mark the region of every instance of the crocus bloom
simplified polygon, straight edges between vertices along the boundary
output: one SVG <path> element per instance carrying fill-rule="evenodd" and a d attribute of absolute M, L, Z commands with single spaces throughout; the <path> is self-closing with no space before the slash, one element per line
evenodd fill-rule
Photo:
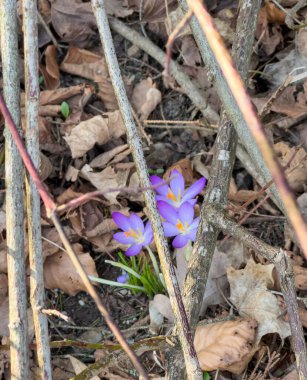
<path fill-rule="evenodd" d="M 171 173 L 170 178 L 170 186 L 167 185 L 163 179 L 158 176 L 154 175 L 150 177 L 151 182 L 152 186 L 156 187 L 155 189 L 158 194 L 155 199 L 158 201 L 163 201 L 168 203 L 178 209 L 183 203 L 187 202 L 194 206 L 197 200 L 195 198 L 201 191 L 204 187 L 206 183 L 206 178 L 203 177 L 190 186 L 188 189 L 184 190 L 185 184 L 184 179 L 182 175 L 178 170 L 174 169 Z"/>
<path fill-rule="evenodd" d="M 123 214 L 118 212 L 112 213 L 112 217 L 114 221 L 124 232 L 119 232 L 114 234 L 112 238 L 123 244 L 131 245 L 130 246 L 125 253 L 128 256 L 134 256 L 138 254 L 141 250 L 143 246 L 147 246 L 152 242 L 153 238 L 153 234 L 151 226 L 149 221 L 147 222 L 145 227 L 140 217 L 135 214 L 131 214 L 129 218 Z"/>
<path fill-rule="evenodd" d="M 176 236 L 172 243 L 174 248 L 182 248 L 187 244 L 189 240 L 195 241 L 197 229 L 199 222 L 200 217 L 194 218 L 194 207 L 190 203 L 186 202 L 181 205 L 178 210 L 177 210 L 169 204 L 163 201 L 158 201 L 157 203 L 159 211 L 162 217 L 166 220 L 163 224 L 165 235 L 167 237 L 171 237 Z"/>
<path fill-rule="evenodd" d="M 129 279 L 129 274 L 127 272 L 123 271 L 122 275 L 118 276 L 117 278 L 117 282 L 122 283 L 127 283 Z"/>

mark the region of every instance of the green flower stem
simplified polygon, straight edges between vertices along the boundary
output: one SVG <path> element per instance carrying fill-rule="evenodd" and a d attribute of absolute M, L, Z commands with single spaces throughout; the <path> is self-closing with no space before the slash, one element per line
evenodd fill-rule
<path fill-rule="evenodd" d="M 156 274 L 159 279 L 160 277 L 160 272 L 159 268 L 158 263 L 155 256 L 149 246 L 146 246 L 146 250 L 147 249 L 151 260 Z"/>
<path fill-rule="evenodd" d="M 118 267 L 124 270 L 140 280 L 141 278 L 141 276 L 139 274 L 129 267 L 121 263 L 112 261 L 110 260 L 106 260 L 105 263 L 108 263 L 116 267 Z"/>
<path fill-rule="evenodd" d="M 120 283 L 115 281 L 111 281 L 93 276 L 89 275 L 88 278 L 92 281 L 100 283 L 107 285 L 119 287 L 122 287 L 135 290 L 138 290 L 142 292 L 145 292 L 145 288 L 143 287 L 138 286 L 129 284 L 127 283 Z"/>

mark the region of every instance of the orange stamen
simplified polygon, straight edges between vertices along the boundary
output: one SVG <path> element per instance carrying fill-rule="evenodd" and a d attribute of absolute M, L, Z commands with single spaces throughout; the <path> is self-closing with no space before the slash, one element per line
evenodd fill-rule
<path fill-rule="evenodd" d="M 129 231 L 125 231 L 124 233 L 127 238 L 131 236 L 134 238 L 137 238 L 137 236 L 136 232 L 132 229 L 130 227 Z"/>
<path fill-rule="evenodd" d="M 167 198 L 172 200 L 175 201 L 177 200 L 174 194 L 170 189 L 167 195 Z"/>
<path fill-rule="evenodd" d="M 177 228 L 181 231 L 185 230 L 184 229 L 184 227 L 181 221 L 179 219 L 176 225 Z"/>

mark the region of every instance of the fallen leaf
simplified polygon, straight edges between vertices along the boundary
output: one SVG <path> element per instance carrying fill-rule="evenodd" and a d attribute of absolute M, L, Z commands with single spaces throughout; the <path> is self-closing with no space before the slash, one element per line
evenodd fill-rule
<path fill-rule="evenodd" d="M 66 252 L 60 251 L 50 256 L 47 257 L 44 263 L 44 277 L 45 287 L 49 289 L 60 289 L 71 296 L 75 295 L 81 291 L 87 291 L 87 290 L 75 268 Z M 88 253 L 83 253 L 81 244 L 73 244 L 73 248 L 78 256 L 78 258 L 87 274 L 98 277 L 94 261 Z"/>
<path fill-rule="evenodd" d="M 117 189 L 118 188 L 119 190 L 117 191 L 108 192 L 103 195 L 106 199 L 110 201 L 111 204 L 118 204 L 117 197 L 120 193 L 120 189 L 122 187 L 126 186 L 129 174 L 129 171 L 125 170 L 118 170 L 117 172 L 110 166 L 103 170 L 99 172 L 94 172 L 90 166 L 86 164 L 81 168 L 80 174 L 84 178 L 88 180 L 91 184 L 99 190 Z"/>
<path fill-rule="evenodd" d="M 276 5 L 271 2 L 265 2 L 263 8 L 262 6 L 261 12 L 265 12 L 266 14 L 267 21 L 270 23 L 276 23 L 281 25 L 285 23 L 285 20 L 286 16 L 285 12 L 279 9 Z"/>
<path fill-rule="evenodd" d="M 274 282 L 272 273 L 274 268 L 274 264 L 266 265 L 256 264 L 251 257 L 244 269 L 235 269 L 231 267 L 227 270 L 227 276 L 230 284 L 231 294 L 230 299 L 236 307 L 240 315 L 244 317 L 249 317 L 255 319 L 258 323 L 258 329 L 256 341 L 258 343 L 264 335 L 272 333 L 278 333 L 283 340 L 291 334 L 289 324 L 278 318 L 282 314 L 282 310 L 275 295 L 270 292 L 268 288 L 273 286 Z"/>
<path fill-rule="evenodd" d="M 175 169 L 179 171 L 182 175 L 185 181 L 185 184 L 189 186 L 190 185 L 195 181 L 195 179 L 193 173 L 192 165 L 191 161 L 187 158 L 185 158 L 175 163 L 169 167 L 163 176 L 164 181 L 169 181 L 170 177 L 170 173 Z"/>
<path fill-rule="evenodd" d="M 285 166 L 287 165 L 286 174 L 287 179 L 291 187 L 295 191 L 300 192 L 304 191 L 304 188 L 307 184 L 307 155 L 305 149 L 301 147 L 294 147 L 290 148 L 285 142 L 280 142 L 274 145 L 274 149 L 276 153 L 279 158 L 282 165 Z"/>
<path fill-rule="evenodd" d="M 186 65 L 191 66 L 195 66 L 200 65 L 202 61 L 201 58 L 198 47 L 197 46 L 193 37 L 189 35 L 182 37 L 182 43 L 181 47 L 182 55 L 184 61 Z"/>
<path fill-rule="evenodd" d="M 298 370 L 294 369 L 286 375 L 282 377 L 282 380 L 299 380 L 299 376 L 297 371 Z"/>
<path fill-rule="evenodd" d="M 159 333 L 164 320 L 164 317 L 158 309 L 157 302 L 155 302 L 154 300 L 149 302 L 149 306 L 150 326 L 150 332 L 153 334 L 158 335 Z M 170 301 L 169 301 L 167 306 L 169 306 L 170 305 Z"/>
<path fill-rule="evenodd" d="M 114 138 L 117 138 L 125 134 L 125 127 L 121 115 L 119 111 L 115 111 L 96 116 L 88 120 L 82 122 L 75 126 L 64 138 L 71 150 L 73 158 L 81 157 L 96 144 L 102 145 Z"/>
<path fill-rule="evenodd" d="M 238 320 L 214 323 L 197 327 L 195 332 L 194 343 L 200 366 L 203 371 L 226 370 L 232 373 L 238 374 L 242 373 L 253 356 L 257 349 L 254 344 L 257 330 L 257 321 L 253 319 L 236 319 Z"/>
<path fill-rule="evenodd" d="M 118 104 L 109 75 L 107 65 L 104 57 L 84 49 L 79 49 L 75 47 L 70 47 L 60 67 L 62 71 L 91 80 L 97 83 L 99 88 L 98 95 L 104 103 L 107 110 L 112 111 L 118 109 Z"/>
<path fill-rule="evenodd" d="M 39 171 L 42 181 L 44 181 L 50 176 L 53 171 L 53 166 L 51 162 L 47 156 L 40 152 L 40 160 Z"/>
<path fill-rule="evenodd" d="M 297 289 L 302 290 L 307 290 L 307 268 L 301 267 L 303 266 L 294 265 L 293 268 L 293 270 L 295 278 L 295 285 Z"/>
<path fill-rule="evenodd" d="M 44 78 L 44 83 L 47 90 L 53 90 L 59 87 L 60 85 L 60 75 L 59 66 L 57 60 L 57 50 L 55 46 L 53 45 L 48 45 L 45 51 L 45 66 L 41 64 L 40 66 L 40 70 Z"/>
<path fill-rule="evenodd" d="M 145 120 L 161 101 L 162 97 L 161 93 L 156 87 L 156 85 L 151 78 L 148 78 L 143 80 L 135 86 L 132 94 L 131 103 L 136 112 L 140 118 L 141 121 Z"/>
<path fill-rule="evenodd" d="M 107 164 L 111 164 L 117 162 L 119 162 L 128 155 L 130 154 L 130 150 L 128 145 L 124 144 L 116 147 L 113 149 L 103 153 L 97 156 L 90 162 L 90 166 L 93 168 L 100 168 L 100 169 L 104 168 Z"/>

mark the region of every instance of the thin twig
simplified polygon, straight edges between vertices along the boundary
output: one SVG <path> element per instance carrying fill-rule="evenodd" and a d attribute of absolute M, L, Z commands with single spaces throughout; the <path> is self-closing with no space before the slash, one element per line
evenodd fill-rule
<path fill-rule="evenodd" d="M 298 307 L 296 297 L 296 291 L 294 283 L 294 275 L 290 258 L 283 249 L 270 246 L 254 236 L 248 230 L 224 216 L 224 211 L 215 207 L 209 206 L 205 208 L 209 218 L 211 218 L 212 222 L 217 228 L 222 229 L 224 233 L 231 235 L 240 241 L 246 246 L 261 254 L 265 258 L 272 263 L 275 264 L 285 302 L 287 309 L 292 336 L 292 345 L 296 360 L 297 368 L 300 380 L 306 380 L 307 376 L 307 361 L 306 348 L 303 329 L 299 318 Z"/>
<path fill-rule="evenodd" d="M 5 119 L 6 124 L 12 135 L 15 143 L 17 147 L 25 165 L 37 187 L 45 206 L 47 214 L 53 222 L 55 227 L 70 258 L 82 280 L 85 285 L 88 292 L 94 300 L 98 309 L 116 338 L 126 352 L 135 367 L 143 379 L 149 379 L 143 367 L 134 352 L 133 352 L 108 311 L 104 306 L 96 290 L 88 278 L 86 273 L 71 245 L 59 221 L 58 215 L 56 213 L 56 205 L 41 181 L 37 170 L 33 163 L 17 130 L 13 120 L 1 94 L 0 95 L 0 109 Z"/>
<path fill-rule="evenodd" d="M 218 122 L 219 118 L 218 114 L 211 107 L 204 98 L 201 92 L 193 83 L 187 75 L 183 73 L 179 64 L 171 60 L 170 67 L 170 72 L 180 86 L 182 91 L 188 96 L 196 107 L 201 111 L 203 115 L 209 122 L 214 124 Z M 166 58 L 165 53 L 148 39 L 143 37 L 143 36 L 129 27 L 119 20 L 111 17 L 109 20 L 111 28 L 118 33 L 151 56 L 156 60 L 165 68 Z"/>
<path fill-rule="evenodd" d="M 29 365 L 27 303 L 24 246 L 24 209 L 23 184 L 24 172 L 23 165 L 13 138 L 8 130 L 8 125 L 6 122 L 5 137 L 5 173 L 6 195 L 6 217 L 8 284 L 9 288 L 9 324 L 11 348 L 10 347 L 11 373 L 11 379 L 29 379 Z M 1 0 L 0 5 L 1 43 L 3 88 L 6 101 L 17 126 L 16 133 L 20 139 L 22 131 L 20 125 L 20 92 L 18 54 L 17 4 L 15 0 Z"/>
<path fill-rule="evenodd" d="M 200 0 L 188 0 L 188 4 L 198 19 L 204 32 L 206 35 L 210 46 L 223 73 L 233 97 L 234 97 L 241 112 L 252 134 L 272 175 L 280 194 L 287 215 L 293 227 L 305 257 L 307 258 L 307 227 L 297 204 L 296 199 L 291 189 L 279 162 L 275 156 L 272 145 L 266 135 L 264 129 L 255 112 L 254 107 L 245 89 L 241 79 L 233 64 L 232 60 L 215 27 L 212 18 Z"/>
<path fill-rule="evenodd" d="M 37 352 L 38 362 L 42 378 L 48 380 L 52 380 L 51 358 L 49 345 L 48 326 L 48 322 L 46 316 L 40 311 L 44 306 L 44 297 L 45 291 L 44 286 L 43 265 L 41 231 L 40 206 L 40 198 L 35 184 L 27 172 L 26 179 L 27 205 L 28 227 L 29 255 L 29 262 L 31 274 L 30 279 L 30 300 L 32 308 L 36 340 L 38 348 Z M 39 61 L 38 52 L 37 15 L 37 0 L 23 0 L 23 28 L 25 52 L 25 100 L 26 108 L 25 112 L 26 120 L 26 145 L 30 156 L 36 168 L 39 168 L 40 161 L 38 119 L 39 105 L 39 86 L 38 79 L 39 75 L 38 62 Z"/>
<path fill-rule="evenodd" d="M 187 318 L 183 305 L 179 287 L 174 268 L 164 233 L 160 216 L 157 209 L 154 192 L 151 190 L 145 190 L 144 195 L 149 217 L 154 234 L 155 241 L 163 274 L 167 287 L 173 312 L 179 327 L 178 334 L 183 352 L 186 367 L 189 379 L 202 380 L 202 372 L 199 367 L 198 361 L 194 347 L 192 337 Z M 150 187 L 150 183 L 147 166 L 142 148 L 141 140 L 138 135 L 136 126 L 134 122 L 122 77 L 120 71 L 115 51 L 103 0 L 92 0 L 92 4 L 98 27 L 110 76 L 124 122 L 126 128 L 127 138 L 134 160 L 137 170 L 141 186 L 144 187 Z"/>

